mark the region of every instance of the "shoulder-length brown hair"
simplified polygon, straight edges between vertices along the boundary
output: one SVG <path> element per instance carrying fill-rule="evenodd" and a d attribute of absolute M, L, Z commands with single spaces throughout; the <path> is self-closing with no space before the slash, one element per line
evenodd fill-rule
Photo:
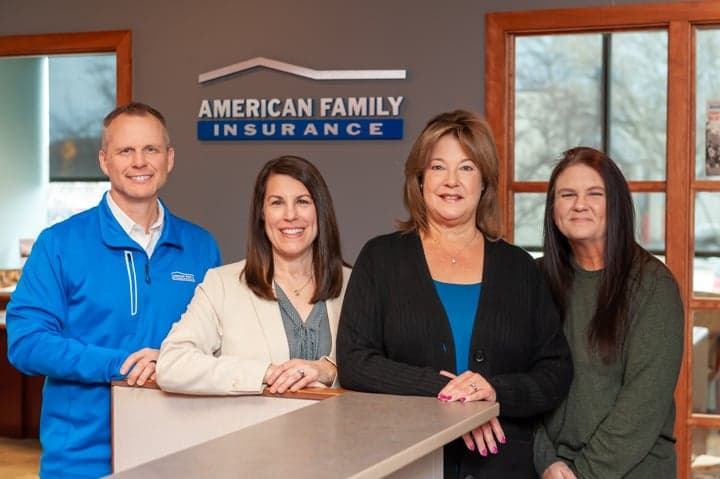
<path fill-rule="evenodd" d="M 415 231 L 426 232 L 428 227 L 427 212 L 422 190 L 423 177 L 430 161 L 432 151 L 439 140 L 446 135 L 451 135 L 457 139 L 463 149 L 480 171 L 484 188 L 478 202 L 476 213 L 476 225 L 481 232 L 491 240 L 499 239 L 502 235 L 502 230 L 497 196 L 498 184 L 498 154 L 491 130 L 487 122 L 477 114 L 462 110 L 439 114 L 430 120 L 414 143 L 405 164 L 404 203 L 410 215 L 407 220 L 399 222 L 399 229 L 406 232 Z"/>
<path fill-rule="evenodd" d="M 338 297 L 342 291 L 343 273 L 343 264 L 339 234 L 332 199 L 328 188 L 318 169 L 311 162 L 296 156 L 282 156 L 266 163 L 258 174 L 255 183 L 249 217 L 249 235 L 247 243 L 246 262 L 243 272 L 247 284 L 256 295 L 264 299 L 272 300 L 276 299 L 272 283 L 274 274 L 272 246 L 265 232 L 265 224 L 263 210 L 268 179 L 272 175 L 287 175 L 302 183 L 307 189 L 313 200 L 316 210 L 318 234 L 313 244 L 313 271 L 316 287 L 311 299 L 311 303 Z"/>

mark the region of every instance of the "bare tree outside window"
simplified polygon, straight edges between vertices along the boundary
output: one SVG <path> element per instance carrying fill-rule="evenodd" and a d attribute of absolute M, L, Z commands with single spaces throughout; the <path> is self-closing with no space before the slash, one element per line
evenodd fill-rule
<path fill-rule="evenodd" d="M 665 179 L 667 63 L 667 32 L 644 31 L 630 33 L 529 36 L 516 38 L 515 129 L 515 181 L 546 181 L 555 162 L 566 149 L 580 145 L 604 149 L 616 160 L 629 180 L 661 180 Z M 638 240 L 654 251 L 664 251 L 664 194 L 634 194 Z M 545 194 L 515 194 L 515 242 L 531 250 L 539 250 L 541 246 L 542 222 Z"/>
<path fill-rule="evenodd" d="M 102 55 L 70 55 L 54 56 L 49 58 L 49 93 L 50 181 L 96 181 L 106 179 L 98 167 L 97 154 L 100 145 L 102 117 L 115 107 L 115 80 L 116 74 L 114 54 Z"/>
<path fill-rule="evenodd" d="M 49 57 L 49 156 L 48 223 L 52 224 L 97 204 L 103 192 L 109 188 L 109 184 L 98 166 L 98 151 L 101 145 L 102 119 L 116 105 L 116 60 L 114 54 L 89 54 L 85 55 L 62 55 Z"/>

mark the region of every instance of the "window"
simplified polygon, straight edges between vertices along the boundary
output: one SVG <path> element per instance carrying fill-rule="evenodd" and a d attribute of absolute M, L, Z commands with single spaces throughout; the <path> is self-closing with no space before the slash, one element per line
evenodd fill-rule
<path fill-rule="evenodd" d="M 486 111 L 497 140 L 501 160 L 499 194 L 508 239 L 530 249 L 540 249 L 539 220 L 542 215 L 548 175 L 554 161 L 564 149 L 580 144 L 603 148 L 620 164 L 630 183 L 637 214 L 636 234 L 639 242 L 664 259 L 677 278 L 686 310 L 685 357 L 676 392 L 678 469 L 679 478 L 720 477 L 720 413 L 717 384 L 719 367 L 720 257 L 720 182 L 708 165 L 720 165 L 720 121 L 713 116 L 720 110 L 720 56 L 720 2 L 654 4 L 488 14 L 486 34 Z"/>
<path fill-rule="evenodd" d="M 665 177 L 665 159 L 667 68 L 667 33 L 662 31 L 521 36 L 515 39 L 514 182 L 545 181 L 562 152 L 574 146 L 591 146 L 608 152 L 619 165 L 629 180 L 663 181 Z M 657 254 L 664 255 L 664 199 L 662 184 L 654 187 L 657 193 L 636 193 L 635 199 L 639 242 Z M 545 194 L 515 193 L 514 198 L 515 211 L 514 242 L 532 251 L 540 250 Z"/>
<path fill-rule="evenodd" d="M 97 203 L 101 192 L 109 188 L 97 166 L 97 152 L 99 145 L 99 127 L 102 116 L 117 103 L 127 103 L 131 97 L 131 48 L 130 33 L 126 31 L 108 32 L 0 36 L 0 68 L 3 72 L 4 89 L 0 91 L 0 103 L 4 105 L 0 115 L 0 143 L 5 153 L 0 160 L 0 188 L 4 192 L 5 204 L 0 213 L 0 268 L 17 268 L 21 261 L 18 244 L 20 239 L 33 238 L 49 223 Z M 91 120 L 88 116 L 91 109 L 95 118 Z"/>
<path fill-rule="evenodd" d="M 52 224 L 97 204 L 102 195 L 109 187 L 109 182 L 98 166 L 98 152 L 101 141 L 103 117 L 116 105 L 116 71 L 114 54 L 86 54 L 82 55 L 57 55 L 48 58 L 49 178 L 47 209 L 48 224 Z"/>

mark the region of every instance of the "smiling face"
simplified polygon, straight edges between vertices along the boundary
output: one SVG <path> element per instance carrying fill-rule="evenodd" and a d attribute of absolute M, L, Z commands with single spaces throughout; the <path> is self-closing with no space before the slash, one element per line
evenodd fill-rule
<path fill-rule="evenodd" d="M 159 120 L 151 115 L 137 115 L 121 114 L 108 125 L 105 131 L 103 148 L 99 153 L 99 162 L 101 170 L 108 176 L 111 183 L 111 195 L 120 208 L 127 212 L 132 205 L 145 204 L 156 201 L 158 194 L 174 165 L 174 150 L 167 145 L 165 129 Z"/>
<path fill-rule="evenodd" d="M 470 223 L 474 224 L 476 220 L 476 214 L 482 190 L 482 178 L 479 168 L 462 147 L 458 140 L 450 133 L 440 138 L 432 149 L 427 166 L 423 175 L 423 197 L 429 223 L 444 226 L 454 226 Z"/>
<path fill-rule="evenodd" d="M 553 209 L 553 219 L 560 232 L 567 238 L 571 245 L 591 246 L 599 251 L 604 251 L 607 227 L 606 222 L 606 212 L 607 204 L 604 181 L 598 172 L 589 166 L 580 163 L 568 167 L 558 175 L 555 186 Z"/>
<path fill-rule="evenodd" d="M 299 181 L 290 176 L 281 174 L 272 174 L 268 177 L 263 205 L 263 215 L 266 234 L 272 246 L 273 254 L 287 260 L 291 260 L 306 257 L 312 257 L 313 245 L 318 233 L 317 214 L 315 204 L 311 195 L 307 188 Z"/>

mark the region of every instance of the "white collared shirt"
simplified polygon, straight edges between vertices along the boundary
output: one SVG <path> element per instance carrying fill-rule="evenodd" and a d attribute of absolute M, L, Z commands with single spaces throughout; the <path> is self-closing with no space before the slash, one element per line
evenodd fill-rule
<path fill-rule="evenodd" d="M 158 208 L 158 215 L 157 219 L 150 227 L 149 233 L 145 233 L 144 228 L 133 221 L 114 201 L 109 192 L 106 196 L 109 207 L 113 215 L 125 232 L 144 249 L 150 258 L 159 239 L 162 232 L 164 221 L 164 209 L 159 200 L 157 200 Z"/>

